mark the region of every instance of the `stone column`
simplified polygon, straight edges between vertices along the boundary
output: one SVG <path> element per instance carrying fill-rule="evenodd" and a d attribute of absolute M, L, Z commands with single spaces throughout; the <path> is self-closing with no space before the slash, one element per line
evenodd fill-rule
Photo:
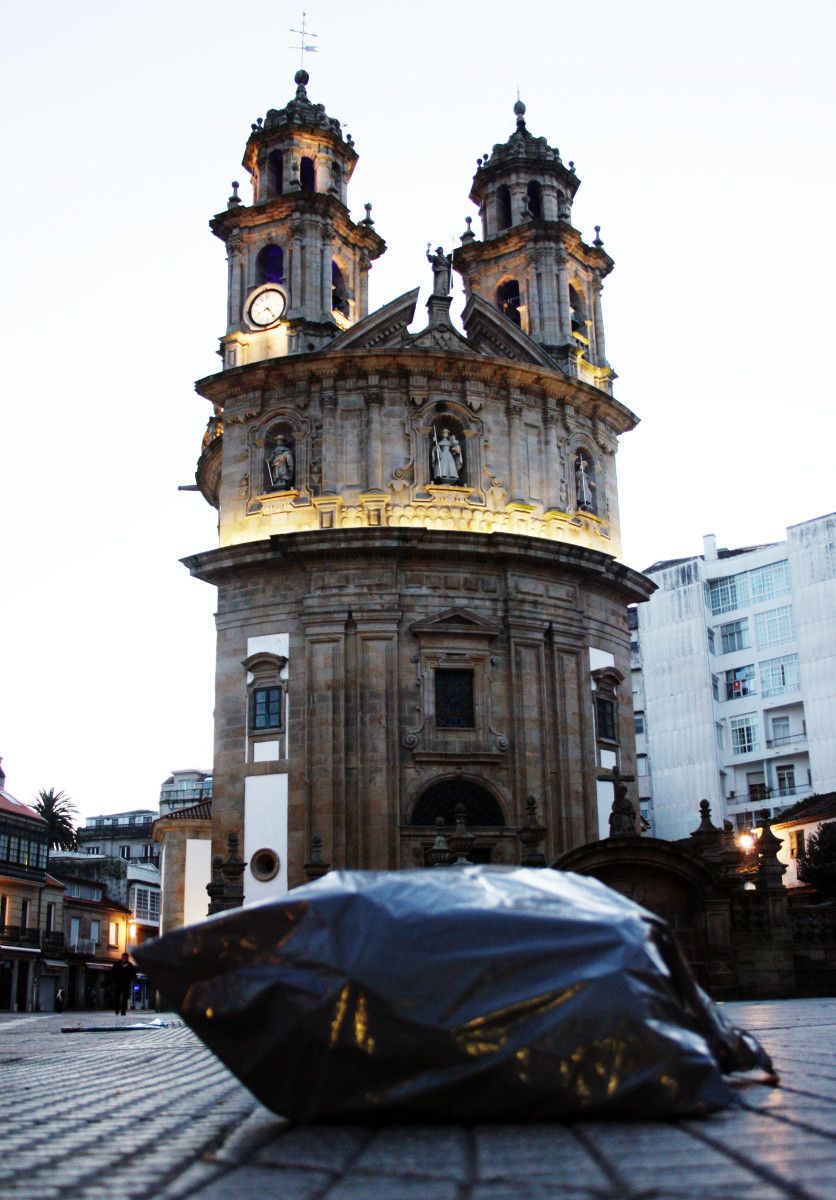
<path fill-rule="evenodd" d="M 603 284 L 597 274 L 592 281 L 593 303 L 593 323 L 595 347 L 595 362 L 602 366 L 606 364 L 605 341 L 601 302 L 601 293 L 603 289 Z"/>
<path fill-rule="evenodd" d="M 383 490 L 383 464 L 382 411 L 383 397 L 380 392 L 370 392 L 366 398 L 366 434 L 367 486 L 368 490 Z"/>
<path fill-rule="evenodd" d="M 346 679 L 346 635 L 349 612 L 345 610 L 324 614 L 311 613 L 303 616 L 306 691 L 306 724 L 303 767 L 299 772 L 300 788 L 291 790 L 289 804 L 289 848 L 288 883 L 291 888 L 305 881 L 304 866 L 314 832 L 321 837 L 324 857 L 339 868 L 345 867 L 345 792 L 347 775 L 345 725 Z"/>
<path fill-rule="evenodd" d="M 507 403 L 507 409 L 509 433 L 508 448 L 508 472 L 509 488 L 511 499 L 520 501 L 524 498 L 520 495 L 522 484 L 521 458 L 524 450 L 524 432 L 522 419 L 523 405 L 521 401 L 516 399 L 509 399 Z"/>
<path fill-rule="evenodd" d="M 326 231 L 321 249 L 321 297 L 322 319 L 327 320 L 331 313 L 332 307 L 331 254 L 330 237 Z"/>
<path fill-rule="evenodd" d="M 243 248 L 240 242 L 231 242 L 228 246 L 229 284 L 228 333 L 240 328 L 242 314 L 243 292 Z"/>
<path fill-rule="evenodd" d="M 557 432 L 557 414 L 553 405 L 548 402 L 544 412 L 545 445 L 547 478 L 545 500 L 547 508 L 556 509 L 560 508 L 560 484 L 562 468 Z"/>
<path fill-rule="evenodd" d="M 538 340 L 542 335 L 542 318 L 541 299 L 536 266 L 534 260 L 529 260 L 527 264 L 529 315 L 529 335 Z"/>
<path fill-rule="evenodd" d="M 367 315 L 368 311 L 368 273 L 371 268 L 371 263 L 365 251 L 362 251 L 360 257 L 358 265 L 359 285 L 358 293 L 357 320 Z"/>
<path fill-rule="evenodd" d="M 290 272 L 291 285 L 290 292 L 290 310 L 294 315 L 298 314 L 301 307 L 302 291 L 302 266 L 301 239 L 294 237 L 290 250 L 291 259 Z"/>
<path fill-rule="evenodd" d="M 557 253 L 557 299 L 559 340 L 562 344 L 571 340 L 571 320 L 569 310 L 569 298 L 565 251 L 560 247 Z"/>
<path fill-rule="evenodd" d="M 398 730 L 398 629 L 401 612 L 388 606 L 381 611 L 356 612 L 356 646 L 351 704 L 356 718 L 355 741 L 349 752 L 357 782 L 356 803 L 346 815 L 346 843 L 353 852 L 352 861 L 365 869 L 395 869 L 399 866 L 398 823 L 396 815 L 399 811 Z"/>
<path fill-rule="evenodd" d="M 332 391 L 323 389 L 321 402 L 322 408 L 322 478 L 321 485 L 323 494 L 334 494 L 337 490 L 337 441 L 336 396 Z"/>

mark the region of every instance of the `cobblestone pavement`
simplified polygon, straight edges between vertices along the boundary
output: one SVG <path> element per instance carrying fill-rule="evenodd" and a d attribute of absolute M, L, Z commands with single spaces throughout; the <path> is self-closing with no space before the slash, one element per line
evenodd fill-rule
<path fill-rule="evenodd" d="M 644 1122 L 474 1126 L 293 1126 L 267 1112 L 174 1016 L 166 1028 L 130 1030 L 131 1019 L 105 1014 L 0 1015 L 0 1146 L 0 1197 L 4 1200 L 302 1200 L 749 1200 L 834 1200 L 836 1189 L 836 999 L 727 1004 L 732 1019 L 760 1035 L 783 1078 L 780 1089 L 756 1084 L 738 1091 L 735 1107 L 703 1119 L 672 1123 Z M 61 1034 L 61 1026 L 102 1026 L 104 1032 Z"/>

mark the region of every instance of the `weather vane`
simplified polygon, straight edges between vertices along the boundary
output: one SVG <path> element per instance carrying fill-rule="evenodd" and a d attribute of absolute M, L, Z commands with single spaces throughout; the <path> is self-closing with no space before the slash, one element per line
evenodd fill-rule
<path fill-rule="evenodd" d="M 317 46 L 306 44 L 306 37 L 315 38 L 319 35 L 309 32 L 306 28 L 306 14 L 303 10 L 301 28 L 302 29 L 290 28 L 290 32 L 298 35 L 300 39 L 300 43 L 289 48 L 300 50 L 300 69 L 304 69 L 304 52 L 317 53 Z"/>

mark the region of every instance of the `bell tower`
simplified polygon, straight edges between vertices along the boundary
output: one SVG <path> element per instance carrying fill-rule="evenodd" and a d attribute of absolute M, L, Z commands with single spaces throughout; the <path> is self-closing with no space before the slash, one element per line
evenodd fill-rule
<path fill-rule="evenodd" d="M 602 282 L 614 265 L 598 235 L 588 246 L 571 223 L 572 202 L 580 184 L 572 162 L 565 166 L 558 149 L 527 131 L 524 102 L 515 103 L 516 129 L 504 144 L 495 144 L 490 154 L 478 159 L 469 198 L 480 208 L 481 240 L 470 229 L 470 217 L 459 248 L 454 252 L 454 266 L 462 274 L 468 299 L 476 292 L 541 345 L 564 371 L 611 394 L 614 375 L 606 360 L 601 301 Z"/>
<path fill-rule="evenodd" d="M 219 349 L 226 369 L 272 358 L 316 351 L 368 313 L 367 282 L 371 262 L 385 251 L 385 241 L 374 231 L 369 204 L 363 221 L 353 222 L 347 207 L 347 188 L 358 157 L 350 135 L 344 137 L 339 120 L 327 115 L 323 105 L 309 101 L 307 94 L 308 73 L 301 69 L 295 74 L 296 96 L 282 109 L 271 109 L 252 126 L 242 164 L 252 177 L 253 203 L 246 206 L 238 195 L 238 183 L 233 183 L 226 210 L 210 220 L 211 231 L 225 243 L 229 259 L 227 329 Z"/>

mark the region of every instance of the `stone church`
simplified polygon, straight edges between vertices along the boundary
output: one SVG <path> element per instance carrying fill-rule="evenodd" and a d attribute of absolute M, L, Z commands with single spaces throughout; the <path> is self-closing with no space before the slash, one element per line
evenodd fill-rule
<path fill-rule="evenodd" d="M 598 236 L 588 245 L 572 224 L 572 202 L 580 182 L 572 162 L 527 129 L 524 103 L 516 102 L 514 132 L 478 162 L 469 196 L 479 213 L 453 253 L 426 252 L 433 280 L 425 327 L 416 315 L 419 287 L 368 313 L 368 272 L 387 247 L 370 214 L 355 222 L 346 203 L 357 154 L 352 138 L 307 93 L 308 73 L 297 72 L 295 97 L 254 124 L 242 160 L 252 182 L 252 203 L 244 204 L 235 183 L 226 209 L 209 223 L 228 255 L 227 330 L 221 340 L 222 370 L 195 385 L 212 409 L 197 468 L 197 485 L 219 514 L 219 546 L 184 560 L 192 574 L 218 588 L 212 853 L 225 856 L 230 832 L 239 836 L 247 902 L 303 883 L 314 838 L 330 866 L 387 869 L 423 865 L 440 817 L 447 826 L 463 803 L 476 861 L 518 862 L 526 798 L 534 796 L 549 858 L 607 833 L 614 767 L 627 776 L 635 769 L 626 605 L 647 598 L 654 585 L 621 563 L 615 454 L 619 435 L 634 429 L 638 419 L 612 396 L 614 373 L 606 359 L 600 292 L 613 263 Z M 466 296 L 460 331 L 450 320 L 452 271 L 460 273 Z"/>

